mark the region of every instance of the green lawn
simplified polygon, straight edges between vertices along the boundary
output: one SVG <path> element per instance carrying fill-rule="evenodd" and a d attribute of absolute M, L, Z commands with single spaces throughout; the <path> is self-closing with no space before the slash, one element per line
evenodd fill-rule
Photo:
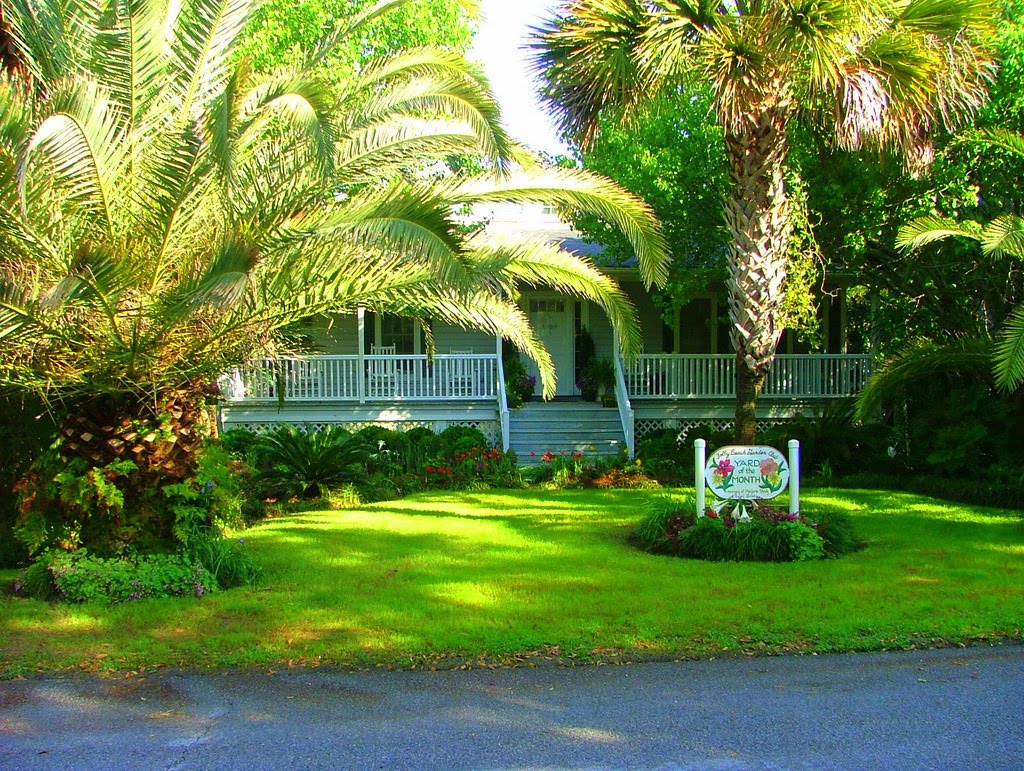
<path fill-rule="evenodd" d="M 993 637 L 1020 637 L 1024 618 L 1024 519 L 1019 512 L 970 508 L 911 495 L 849 490 L 804 493 L 804 510 L 812 513 L 815 503 L 848 508 L 867 547 L 840 560 L 793 564 L 716 564 L 645 555 L 626 543 L 649 491 L 527 491 L 421 495 L 352 511 L 303 513 L 269 521 L 243 534 L 267 574 L 256 590 L 237 589 L 192 600 L 153 600 L 108 607 L 55 605 L 7 597 L 0 601 L 0 675 L 73 668 L 122 670 L 158 666 L 288 665 L 421 666 L 655 656 L 697 656 L 737 650 L 864 650 Z"/>

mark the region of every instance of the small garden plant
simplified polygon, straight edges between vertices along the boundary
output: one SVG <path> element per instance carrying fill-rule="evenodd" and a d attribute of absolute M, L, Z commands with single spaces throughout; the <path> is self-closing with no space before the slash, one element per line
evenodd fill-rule
<path fill-rule="evenodd" d="M 840 556 L 855 549 L 856 541 L 848 515 L 839 510 L 819 512 L 813 519 L 800 514 L 791 513 L 759 501 L 746 502 L 742 507 L 707 508 L 703 516 L 697 516 L 695 502 L 692 497 L 661 497 L 649 504 L 648 512 L 635 531 L 634 537 L 641 548 L 650 552 L 713 561 L 740 561 L 773 562 L 804 561 Z"/>

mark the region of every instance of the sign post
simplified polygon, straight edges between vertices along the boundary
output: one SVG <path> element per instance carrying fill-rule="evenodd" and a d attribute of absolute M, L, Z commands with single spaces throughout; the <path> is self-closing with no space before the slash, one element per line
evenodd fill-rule
<path fill-rule="evenodd" d="M 799 514 L 800 510 L 799 501 L 800 483 L 799 466 L 799 441 L 795 439 L 791 439 L 788 443 L 789 453 L 789 465 L 791 470 L 790 485 L 790 504 L 789 513 L 794 514 Z"/>
<path fill-rule="evenodd" d="M 704 474 L 706 447 L 706 440 L 700 438 L 695 440 L 694 444 L 695 458 L 695 479 L 696 501 L 696 513 L 698 517 L 704 515 L 705 511 L 705 487 Z"/>

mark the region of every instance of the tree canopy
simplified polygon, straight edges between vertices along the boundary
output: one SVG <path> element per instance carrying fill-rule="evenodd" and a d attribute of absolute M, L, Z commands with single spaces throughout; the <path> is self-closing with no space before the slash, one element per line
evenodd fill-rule
<path fill-rule="evenodd" d="M 603 118 L 635 119 L 653 99 L 691 93 L 685 86 L 706 83 L 712 112 L 723 133 L 730 185 L 723 212 L 731 235 L 727 253 L 732 341 L 738 355 L 736 432 L 739 443 L 752 443 L 755 430 L 755 404 L 785 324 L 784 293 L 794 222 L 792 203 L 785 179 L 792 125 L 809 117 L 843 148 L 894 145 L 904 149 L 909 167 L 921 171 L 932 158 L 931 135 L 970 116 L 983 101 L 991 67 L 987 44 L 992 25 L 992 7 L 984 0 L 952 4 L 918 0 L 896 4 L 875 0 L 835 0 L 828 2 L 685 3 L 638 0 L 571 0 L 560 5 L 553 19 L 538 32 L 536 66 L 545 81 L 544 91 L 563 130 L 586 148 L 599 136 Z"/>

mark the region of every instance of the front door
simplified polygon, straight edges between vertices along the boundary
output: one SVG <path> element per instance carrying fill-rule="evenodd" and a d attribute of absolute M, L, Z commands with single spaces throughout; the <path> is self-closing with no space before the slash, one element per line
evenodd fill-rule
<path fill-rule="evenodd" d="M 538 337 L 553 359 L 557 377 L 557 386 L 556 395 L 570 396 L 576 393 L 574 378 L 574 346 L 572 300 L 555 295 L 531 296 L 525 299 L 528 317 Z M 528 372 L 537 378 L 538 386 L 536 393 L 540 394 L 540 381 L 536 364 L 531 359 L 527 363 Z"/>

